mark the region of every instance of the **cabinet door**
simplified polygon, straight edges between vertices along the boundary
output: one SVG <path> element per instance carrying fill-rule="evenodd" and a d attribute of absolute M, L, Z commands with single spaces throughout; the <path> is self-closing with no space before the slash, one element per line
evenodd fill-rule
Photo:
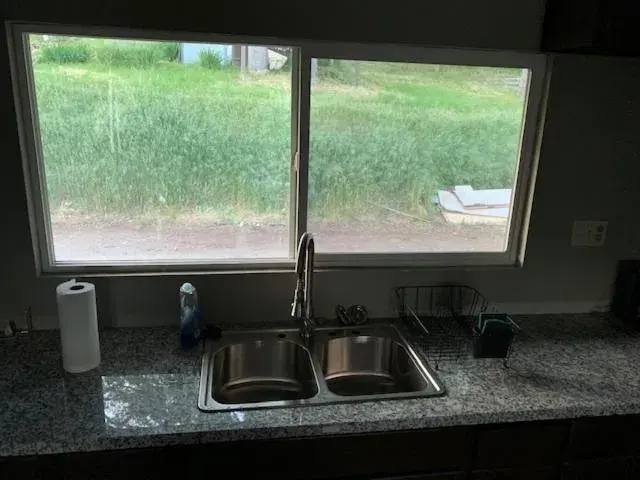
<path fill-rule="evenodd" d="M 165 472 L 162 453 L 162 449 L 145 448 L 139 449 L 105 451 L 46 456 L 41 457 L 42 480 L 126 480 L 130 479 L 141 480 L 150 480 L 164 477 Z"/>
<path fill-rule="evenodd" d="M 570 462 L 578 460 L 591 460 L 597 458 L 606 458 L 632 456 L 640 454 L 640 416 L 618 416 L 616 417 L 609 417 L 582 419 L 576 421 L 572 427 L 569 450 L 569 456 Z"/>
<path fill-rule="evenodd" d="M 598 460 L 581 462 L 568 465 L 564 468 L 562 480 L 600 480 L 604 479 L 621 480 L 637 480 L 637 476 L 633 470 L 632 460 L 625 458 L 617 459 L 602 459 Z"/>
<path fill-rule="evenodd" d="M 471 477 L 472 480 L 557 480 L 560 476 L 555 468 L 542 468 L 538 469 L 533 468 L 529 469 L 508 469 L 490 470 L 476 471 L 472 472 Z"/>
<path fill-rule="evenodd" d="M 469 465 L 471 439 L 470 430 L 463 428 L 446 428 L 429 430 L 376 434 L 261 441 L 220 443 L 182 447 L 171 447 L 167 452 L 166 459 L 168 463 L 179 465 L 174 474 L 179 477 L 196 476 L 200 473 L 202 459 L 215 459 L 215 467 L 221 471 L 233 471 L 235 476 L 246 476 L 253 478 L 257 475 L 285 478 L 347 478 L 358 475 L 367 478 L 379 478 L 408 475 L 418 472 L 448 472 L 465 470 Z"/>
<path fill-rule="evenodd" d="M 541 423 L 539 424 L 519 424 L 497 427 L 485 427 L 480 429 L 478 433 L 478 440 L 477 455 L 474 470 L 492 470 L 508 468 L 528 467 L 539 468 L 547 466 L 552 467 L 559 465 L 563 461 L 569 430 L 569 423 L 553 423 L 547 424 Z"/>
<path fill-rule="evenodd" d="M 401 476 L 387 477 L 381 478 L 378 480 L 466 480 L 466 475 L 462 472 L 456 472 L 452 473 L 441 473 L 423 474 L 419 474 L 407 476 Z"/>
<path fill-rule="evenodd" d="M 40 480 L 42 477 L 38 457 L 32 457 L 8 458 L 0 458 L 0 480 L 9 479 Z"/>

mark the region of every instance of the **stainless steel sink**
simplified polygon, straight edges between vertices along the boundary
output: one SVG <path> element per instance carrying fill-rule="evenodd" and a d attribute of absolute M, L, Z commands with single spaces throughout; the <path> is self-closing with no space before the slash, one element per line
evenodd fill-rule
<path fill-rule="evenodd" d="M 351 334 L 348 331 L 338 338 L 327 338 L 319 344 L 318 355 L 327 387 L 333 394 L 344 396 L 372 396 L 421 392 L 438 393 L 438 386 L 433 377 L 420 359 L 402 343 L 393 330 L 383 332 L 375 332 Z"/>
<path fill-rule="evenodd" d="M 201 409 L 210 410 L 238 409 L 246 405 L 272 406 L 295 405 L 315 396 L 318 392 L 318 384 L 309 351 L 302 345 L 294 340 L 298 331 L 275 331 L 251 332 L 238 335 L 231 335 L 228 343 L 219 346 L 212 342 L 207 344 L 204 355 L 199 404 Z"/>
<path fill-rule="evenodd" d="M 224 333 L 221 340 L 207 341 L 203 359 L 198 408 L 206 411 L 214 411 L 339 403 L 355 401 L 437 396 L 445 393 L 444 386 L 426 362 L 396 328 L 390 325 L 353 328 L 318 328 L 308 342 L 301 339 L 298 329 L 265 330 Z"/>

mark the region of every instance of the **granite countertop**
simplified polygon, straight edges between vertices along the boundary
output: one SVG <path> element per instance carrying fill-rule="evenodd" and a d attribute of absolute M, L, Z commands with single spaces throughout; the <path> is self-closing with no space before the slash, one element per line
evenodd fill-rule
<path fill-rule="evenodd" d="M 42 332 L 0 341 L 0 457 L 222 441 L 382 431 L 503 422 L 542 420 L 619 414 L 640 413 L 640 334 L 630 331 L 605 315 L 517 317 L 524 333 L 517 338 L 508 369 L 499 360 L 443 359 L 438 373 L 449 391 L 445 397 L 340 404 L 336 405 L 213 413 L 201 413 L 197 407 L 200 366 L 200 351 L 184 352 L 177 348 L 177 330 L 168 328 L 113 329 L 101 333 L 102 365 L 95 371 L 80 375 L 64 374 L 61 364 L 57 331 Z M 417 343 L 424 349 L 429 347 L 428 340 L 422 339 Z"/>

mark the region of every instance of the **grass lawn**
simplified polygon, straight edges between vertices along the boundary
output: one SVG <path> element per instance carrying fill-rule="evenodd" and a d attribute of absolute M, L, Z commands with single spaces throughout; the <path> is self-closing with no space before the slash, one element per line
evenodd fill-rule
<path fill-rule="evenodd" d="M 355 88 L 346 91 L 342 85 L 320 82 L 312 88 L 311 148 L 310 172 L 311 214 L 348 216 L 352 214 L 359 215 L 363 205 L 370 211 L 372 202 L 427 216 L 431 198 L 438 189 L 468 183 L 477 188 L 504 188 L 512 186 L 521 124 L 523 103 L 519 94 L 505 85 L 504 81 L 515 76 L 513 71 L 483 68 L 447 67 L 360 62 L 359 76 L 344 76 Z"/>
<path fill-rule="evenodd" d="M 212 212 L 227 220 L 256 217 L 285 222 L 288 214 L 290 145 L 290 72 L 243 75 L 233 69 L 213 69 L 158 60 L 153 55 L 139 67 L 72 55 L 61 64 L 43 57 L 34 65 L 38 110 L 51 208 L 126 215 L 135 212 L 157 213 L 163 211 Z M 358 69 L 347 63 L 319 67 L 319 77 L 312 86 L 310 182 L 310 215 L 314 218 L 347 218 L 371 211 L 371 201 L 427 216 L 430 197 L 440 188 L 469 183 L 475 188 L 510 187 L 513 180 L 522 115 L 522 96 L 504 83 L 520 73 L 498 69 L 395 65 L 360 62 Z"/>

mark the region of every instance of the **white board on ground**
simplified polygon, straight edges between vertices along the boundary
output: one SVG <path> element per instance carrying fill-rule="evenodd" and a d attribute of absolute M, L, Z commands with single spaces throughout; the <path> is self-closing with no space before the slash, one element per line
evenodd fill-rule
<path fill-rule="evenodd" d="M 471 185 L 462 185 L 460 186 L 455 186 L 453 190 L 462 205 L 466 208 L 480 208 L 503 207 L 508 207 L 511 199 L 511 189 L 493 189 L 475 190 Z"/>
<path fill-rule="evenodd" d="M 499 225 L 506 224 L 509 213 L 509 207 L 485 208 L 466 208 L 454 193 L 446 190 L 440 190 L 438 193 L 438 202 L 441 208 L 442 213 L 447 222 L 458 224 L 497 224 Z"/>

